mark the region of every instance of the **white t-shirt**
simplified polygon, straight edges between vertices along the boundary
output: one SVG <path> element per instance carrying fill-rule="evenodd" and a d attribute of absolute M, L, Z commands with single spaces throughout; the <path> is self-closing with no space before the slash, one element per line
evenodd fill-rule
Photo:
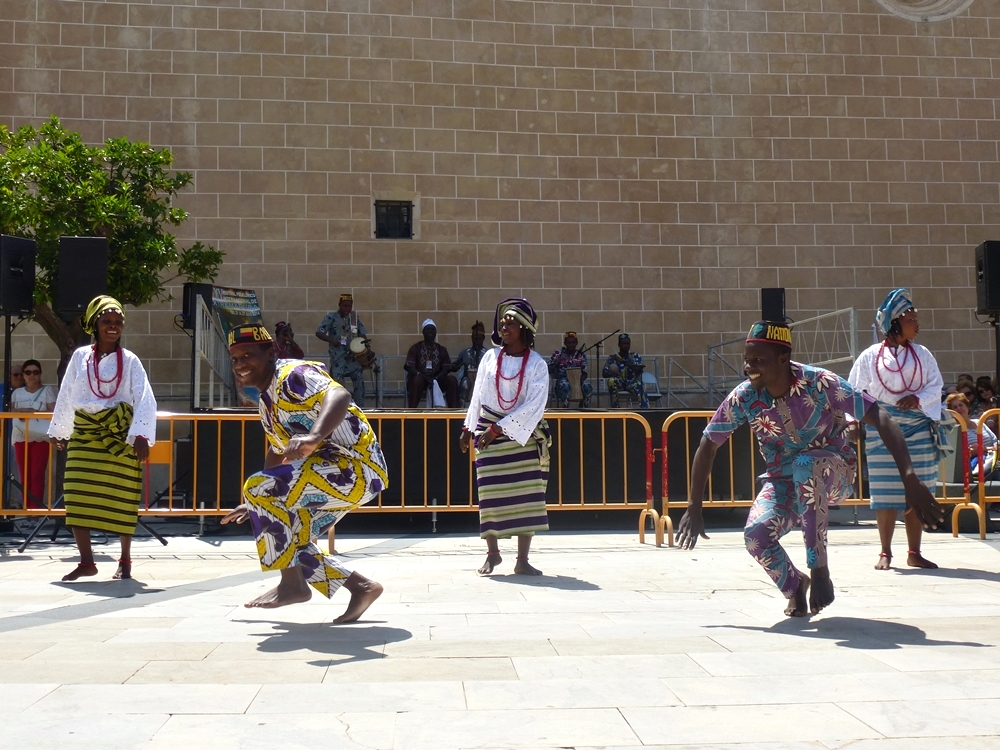
<path fill-rule="evenodd" d="M 11 409 L 30 408 L 35 411 L 44 412 L 49 410 L 47 405 L 56 403 L 56 389 L 50 385 L 44 385 L 38 391 L 31 393 L 24 387 L 16 389 L 11 394 Z M 31 442 L 46 441 L 50 423 L 50 419 L 13 419 L 12 424 L 12 441 L 16 443 L 25 442 L 24 423 L 28 421 L 28 434 Z"/>

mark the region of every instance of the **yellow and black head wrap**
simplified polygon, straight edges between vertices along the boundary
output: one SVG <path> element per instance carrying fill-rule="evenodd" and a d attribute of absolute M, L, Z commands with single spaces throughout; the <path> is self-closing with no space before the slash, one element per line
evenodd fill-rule
<path fill-rule="evenodd" d="M 121 314 L 124 323 L 125 317 L 125 313 L 122 305 L 119 301 L 112 297 L 107 295 L 101 295 L 94 298 L 89 304 L 84 314 L 81 319 L 83 330 L 93 336 L 96 332 L 96 324 L 101 315 L 112 310 Z"/>

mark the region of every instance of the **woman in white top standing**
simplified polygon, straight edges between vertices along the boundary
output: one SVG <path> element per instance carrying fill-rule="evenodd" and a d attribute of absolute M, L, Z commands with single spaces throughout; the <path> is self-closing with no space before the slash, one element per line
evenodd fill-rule
<path fill-rule="evenodd" d="M 877 311 L 876 324 L 885 339 L 879 344 L 874 344 L 862 353 L 855 362 L 848 379 L 851 384 L 873 396 L 898 424 L 904 435 L 916 475 L 934 493 L 939 464 L 942 377 L 935 358 L 927 348 L 913 342 L 920 330 L 917 313 L 906 289 L 900 288 L 891 291 Z M 904 485 L 892 457 L 875 431 L 866 430 L 866 456 L 872 507 L 875 511 L 882 549 L 875 569 L 888 570 L 891 566 L 891 543 L 898 512 L 902 510 L 908 543 L 907 566 L 923 568 L 938 568 L 921 555 L 922 525 L 915 513 L 906 509 Z"/>
<path fill-rule="evenodd" d="M 477 573 L 488 576 L 501 561 L 497 539 L 518 536 L 518 551 L 514 574 L 541 575 L 527 560 L 534 532 L 549 530 L 545 498 L 549 468 L 550 433 L 543 417 L 548 398 L 549 376 L 547 363 L 533 348 L 538 319 L 530 303 L 520 298 L 509 298 L 499 304 L 495 313 L 492 340 L 498 347 L 483 353 L 462 432 L 460 446 L 465 453 L 475 439 L 481 537 L 487 541 L 488 557 Z"/>
<path fill-rule="evenodd" d="M 45 477 L 49 459 L 50 445 L 47 433 L 49 426 L 49 419 L 17 419 L 12 421 L 12 441 L 15 447 L 16 461 L 22 484 L 25 509 L 40 509 L 46 506 L 44 500 Z M 51 412 L 55 405 L 56 393 L 54 388 L 41 382 L 42 369 L 38 360 L 28 359 L 21 367 L 26 386 L 15 389 L 11 395 L 10 411 L 15 412 Z"/>
<path fill-rule="evenodd" d="M 131 578 L 130 547 L 136 524 L 142 484 L 142 462 L 147 458 L 155 437 L 156 403 L 147 377 L 139 358 L 119 344 L 125 320 L 123 306 L 112 297 L 100 296 L 91 301 L 83 318 L 84 330 L 95 336 L 95 344 L 77 349 L 70 360 L 55 407 L 49 435 L 56 440 L 57 449 L 67 451 L 64 491 L 67 526 L 72 529 L 80 554 L 80 564 L 61 580 L 70 581 L 97 573 L 91 546 L 90 529 L 119 534 L 121 542 L 121 556 L 115 578 Z"/>

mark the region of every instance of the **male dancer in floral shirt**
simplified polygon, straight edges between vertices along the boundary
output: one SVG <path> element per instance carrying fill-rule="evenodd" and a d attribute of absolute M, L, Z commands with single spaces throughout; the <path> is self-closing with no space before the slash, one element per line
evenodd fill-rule
<path fill-rule="evenodd" d="M 742 423 L 750 423 L 766 463 L 763 486 L 750 511 L 744 533 L 747 550 L 759 562 L 789 601 L 785 614 L 793 617 L 819 612 L 835 599 L 827 561 L 827 508 L 851 495 L 858 461 L 846 433 L 847 414 L 877 430 L 892 455 L 905 485 L 907 506 L 913 509 L 925 527 L 934 529 L 943 519 L 943 510 L 914 472 L 901 430 L 873 399 L 830 371 L 791 361 L 792 342 L 789 328 L 782 323 L 756 322 L 748 335 L 744 353 L 744 370 L 749 378 L 732 391 L 709 422 L 693 460 L 689 506 L 679 525 L 678 546 L 693 550 L 699 536 L 706 538 L 702 513 L 703 495 L 717 450 Z M 797 570 L 780 544 L 780 539 L 801 522 L 811 577 Z"/>

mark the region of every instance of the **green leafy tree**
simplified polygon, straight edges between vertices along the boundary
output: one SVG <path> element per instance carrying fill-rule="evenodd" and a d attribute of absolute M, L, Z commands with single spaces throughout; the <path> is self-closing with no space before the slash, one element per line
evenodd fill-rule
<path fill-rule="evenodd" d="M 108 292 L 123 303 L 137 306 L 168 297 L 164 287 L 178 277 L 193 281 L 210 281 L 217 275 L 224 253 L 199 242 L 180 250 L 168 228 L 182 224 L 189 216 L 184 209 L 171 205 L 178 193 L 192 182 L 190 173 L 171 173 L 172 155 L 168 149 L 157 150 L 145 143 L 113 138 L 96 147 L 85 144 L 78 133 L 67 131 L 54 116 L 39 129 L 26 125 L 13 132 L 0 125 L 0 232 L 35 239 L 37 246 L 34 317 L 61 351 L 60 377 L 74 349 L 90 341 L 77 319 L 66 323 L 53 311 L 53 296 L 59 273 L 59 236 L 70 235 L 107 237 L 109 246 Z"/>

